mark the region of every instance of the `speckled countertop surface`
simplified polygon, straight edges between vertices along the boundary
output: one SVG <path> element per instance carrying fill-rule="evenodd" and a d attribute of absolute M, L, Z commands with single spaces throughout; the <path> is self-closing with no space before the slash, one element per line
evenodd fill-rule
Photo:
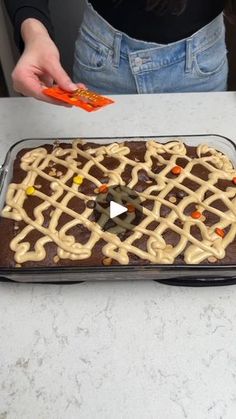
<path fill-rule="evenodd" d="M 86 283 L 66 286 L 52 285 L 0 284 L 0 419 L 190 419 L 236 419 L 236 286 L 213 288 L 180 288 L 161 285 L 152 281 L 140 282 Z M 117 97 L 116 104 L 94 114 L 88 114 L 79 110 L 51 106 L 28 99 L 0 99 L 0 140 L 1 162 L 10 145 L 21 138 L 34 137 L 144 135 L 213 133 L 225 135 L 236 140 L 236 93 L 214 93 L 206 94 L 131 96 Z"/>

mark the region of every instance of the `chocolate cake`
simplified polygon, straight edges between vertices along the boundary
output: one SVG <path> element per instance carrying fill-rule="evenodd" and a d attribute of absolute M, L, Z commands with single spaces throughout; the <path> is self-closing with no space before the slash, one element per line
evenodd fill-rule
<path fill-rule="evenodd" d="M 5 238 L 0 250 L 0 267 L 95 266 L 165 264 L 206 264 L 210 265 L 225 264 L 236 264 L 236 172 L 227 156 L 207 145 L 191 147 L 180 141 L 174 141 L 162 144 L 157 141 L 126 141 L 122 143 L 98 144 L 81 140 L 76 140 L 71 143 L 62 143 L 56 142 L 33 149 L 23 149 L 15 158 L 12 182 L 9 186 L 0 219 L 1 238 Z M 109 203 L 117 200 L 127 207 L 127 213 L 113 219 L 109 218 Z"/>

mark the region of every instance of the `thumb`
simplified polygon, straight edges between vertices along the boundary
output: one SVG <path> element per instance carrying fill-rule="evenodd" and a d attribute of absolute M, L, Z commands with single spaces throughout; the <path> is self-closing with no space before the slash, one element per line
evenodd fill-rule
<path fill-rule="evenodd" d="M 59 61 L 58 61 L 51 63 L 51 65 L 49 71 L 50 75 L 52 76 L 54 80 L 58 85 L 58 86 L 67 91 L 74 91 L 77 89 L 77 85 L 74 83 L 72 81 L 69 76 L 62 67 Z"/>

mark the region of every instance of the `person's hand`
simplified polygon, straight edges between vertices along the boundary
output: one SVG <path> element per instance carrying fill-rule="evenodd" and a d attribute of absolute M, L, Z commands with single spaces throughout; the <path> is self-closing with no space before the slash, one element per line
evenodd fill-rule
<path fill-rule="evenodd" d="M 65 90 L 70 92 L 75 90 L 79 87 L 86 87 L 81 84 L 78 85 L 73 83 L 68 75 L 61 66 L 59 52 L 56 46 L 51 39 L 45 27 L 36 19 L 28 19 L 23 22 L 21 29 L 22 36 L 25 44 L 25 49 L 12 74 L 13 84 L 15 90 L 25 96 L 30 96 L 43 101 L 56 104 L 62 104 L 61 102 L 51 99 L 42 93 L 43 88 L 52 86 L 55 83 Z"/>

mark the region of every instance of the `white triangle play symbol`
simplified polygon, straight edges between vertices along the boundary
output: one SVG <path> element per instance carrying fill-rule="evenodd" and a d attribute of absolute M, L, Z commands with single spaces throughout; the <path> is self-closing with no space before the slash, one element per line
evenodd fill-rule
<path fill-rule="evenodd" d="M 114 218 L 126 212 L 127 212 L 127 208 L 126 207 L 119 204 L 113 201 L 111 201 L 110 204 L 110 218 Z"/>

